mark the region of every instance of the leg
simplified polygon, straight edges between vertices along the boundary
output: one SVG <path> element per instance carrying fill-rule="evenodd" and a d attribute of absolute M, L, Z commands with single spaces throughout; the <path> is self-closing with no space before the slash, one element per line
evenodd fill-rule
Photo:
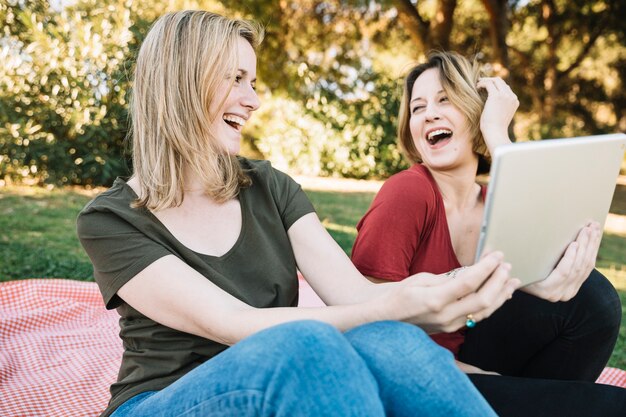
<path fill-rule="evenodd" d="M 494 416 L 493 412 L 484 399 L 472 385 L 466 375 L 459 371 L 454 362 L 451 353 L 437 345 L 418 327 L 405 323 L 386 321 L 367 324 L 356 328 L 346 333 L 346 337 L 368 365 L 380 388 L 380 396 L 388 416 Z"/>
<path fill-rule="evenodd" d="M 567 302 L 552 303 L 519 291 L 494 314 L 466 333 L 466 338 L 459 353 L 460 360 L 487 370 L 495 371 L 506 375 L 539 378 L 595 381 L 608 361 L 617 339 L 621 318 L 621 307 L 619 298 L 614 288 L 602 274 L 594 270 L 573 299 Z"/>
<path fill-rule="evenodd" d="M 552 417 L 556 416 L 579 417 L 599 416 L 606 417 L 623 417 L 626 409 L 626 389 L 584 381 L 568 381 L 475 374 L 471 374 L 470 379 L 500 417 Z"/>
<path fill-rule="evenodd" d="M 363 361 L 339 331 L 329 325 L 313 321 L 299 321 L 276 326 L 253 335 L 242 341 L 201 365 L 163 390 L 147 394 L 142 398 L 134 397 L 118 408 L 113 416 L 117 417 L 128 416 L 204 416 L 217 417 L 234 416 L 384 416 L 376 382 Z"/>

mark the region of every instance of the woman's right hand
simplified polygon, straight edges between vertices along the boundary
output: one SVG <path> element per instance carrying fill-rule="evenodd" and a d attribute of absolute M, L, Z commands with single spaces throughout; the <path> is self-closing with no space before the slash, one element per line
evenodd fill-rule
<path fill-rule="evenodd" d="M 503 255 L 497 252 L 486 256 L 475 264 L 459 271 L 453 279 L 449 276 L 424 273 L 416 274 L 402 281 L 403 285 L 387 293 L 391 300 L 386 300 L 390 308 L 396 310 L 390 314 L 402 320 L 416 324 L 429 333 L 452 332 L 464 326 L 470 313 L 475 323 L 488 317 L 507 300 L 520 285 L 520 281 L 510 277 L 510 265 L 502 262 Z"/>
<path fill-rule="evenodd" d="M 480 79 L 477 84 L 477 88 L 486 90 L 488 95 L 480 119 L 480 126 L 485 142 L 488 147 L 492 155 L 496 146 L 511 143 L 508 133 L 508 128 L 519 105 L 519 100 L 508 84 L 504 80 L 499 77 L 486 77 Z"/>

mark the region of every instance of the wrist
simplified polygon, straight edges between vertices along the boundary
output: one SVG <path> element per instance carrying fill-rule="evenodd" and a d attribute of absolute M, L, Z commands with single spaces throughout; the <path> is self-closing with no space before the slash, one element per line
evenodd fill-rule
<path fill-rule="evenodd" d="M 483 132 L 483 137 L 487 146 L 488 146 L 490 153 L 493 153 L 494 149 L 499 146 L 512 143 L 510 139 L 509 135 L 507 131 L 490 131 L 488 132 Z"/>
<path fill-rule="evenodd" d="M 387 291 L 379 296 L 371 300 L 367 310 L 372 316 L 372 321 L 395 320 L 403 320 L 401 316 L 401 308 L 398 307 L 402 304 L 398 298 L 402 296 L 400 288 L 396 287 L 397 288 L 391 288 Z"/>

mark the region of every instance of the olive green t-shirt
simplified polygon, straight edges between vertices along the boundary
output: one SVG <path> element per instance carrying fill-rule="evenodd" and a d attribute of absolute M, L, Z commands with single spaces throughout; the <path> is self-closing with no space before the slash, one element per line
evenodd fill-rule
<path fill-rule="evenodd" d="M 162 389 L 228 347 L 211 340 L 172 329 L 155 322 L 138 312 L 117 296 L 119 288 L 153 262 L 166 255 L 176 256 L 228 293 L 254 307 L 296 306 L 298 302 L 298 284 L 295 258 L 286 232 L 297 219 L 315 210 L 298 184 L 285 174 L 272 168 L 268 162 L 240 158 L 240 162 L 252 180 L 252 185 L 241 190 L 239 196 L 242 214 L 241 232 L 234 246 L 222 256 L 212 256 L 195 252 L 181 244 L 149 210 L 130 208 L 131 203 L 138 197 L 123 179 L 118 178 L 112 187 L 95 198 L 79 214 L 77 222 L 78 236 L 94 267 L 94 275 L 108 309 L 116 308 L 120 315 L 120 336 L 123 340 L 124 352 L 117 382 L 111 386 L 112 400 L 102 416 L 107 416 L 126 400 L 142 392 Z"/>

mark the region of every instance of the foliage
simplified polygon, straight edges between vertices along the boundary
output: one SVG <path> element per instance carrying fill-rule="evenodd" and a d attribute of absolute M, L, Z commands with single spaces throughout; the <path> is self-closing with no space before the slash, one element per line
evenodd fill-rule
<path fill-rule="evenodd" d="M 626 39 L 620 17 L 626 13 L 625 2 L 545 0 L 431 0 L 420 2 L 405 0 L 241 0 L 151 0 L 137 3 L 130 0 L 78 0 L 61 10 L 53 9 L 46 0 L 6 0 L 0 4 L 0 60 L 0 180 L 33 177 L 41 183 L 60 184 L 106 185 L 129 170 L 125 142 L 128 126 L 127 105 L 135 54 L 151 23 L 164 12 L 186 8 L 205 9 L 232 16 L 256 19 L 266 26 L 266 39 L 259 52 L 259 88 L 264 104 L 245 133 L 247 154 L 271 159 L 278 165 L 297 173 L 364 178 L 388 176 L 406 166 L 395 143 L 396 120 L 400 97 L 399 82 L 413 60 L 422 58 L 429 48 L 444 47 L 478 57 L 487 71 L 507 77 L 522 102 L 514 124 L 517 138 L 535 139 L 626 130 L 626 88 Z"/>
<path fill-rule="evenodd" d="M 80 10 L 65 10 L 60 13 L 52 11 L 46 2 L 36 1 L 25 7 L 3 3 L 0 10 L 4 21 L 0 55 L 4 63 L 0 70 L 0 172 L 6 176 L 16 177 L 34 174 L 43 182 L 62 184 L 105 184 L 124 171 L 123 144 L 126 131 L 126 93 L 123 64 L 127 58 L 132 34 L 130 30 L 130 12 L 121 1 L 108 6 L 94 6 Z"/>

